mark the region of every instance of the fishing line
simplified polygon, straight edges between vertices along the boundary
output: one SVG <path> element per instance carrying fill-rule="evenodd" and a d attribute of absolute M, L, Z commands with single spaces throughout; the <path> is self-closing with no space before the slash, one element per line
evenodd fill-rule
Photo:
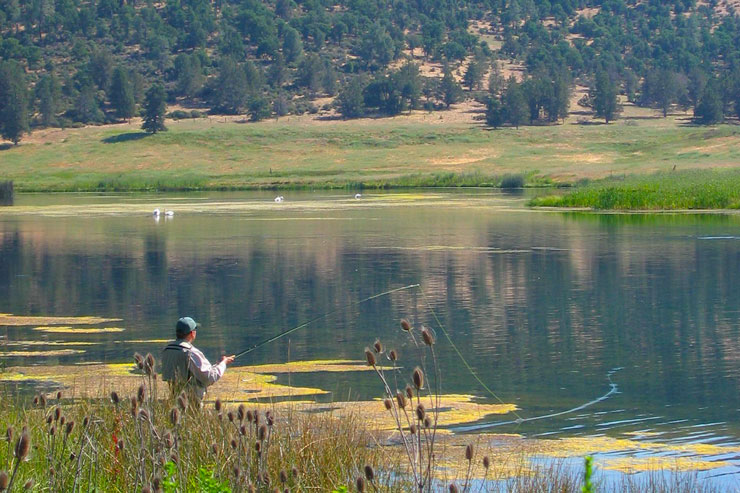
<path fill-rule="evenodd" d="M 259 342 L 252 346 L 236 354 L 235 359 L 251 352 L 263 346 L 271 343 L 282 338 L 315 322 L 347 308 L 361 304 L 371 300 L 379 298 L 393 293 L 410 289 L 417 287 L 420 288 L 420 284 L 414 284 L 382 292 L 363 299 L 348 304 L 340 308 L 335 309 L 318 316 L 292 328 L 286 330 L 274 336 Z"/>

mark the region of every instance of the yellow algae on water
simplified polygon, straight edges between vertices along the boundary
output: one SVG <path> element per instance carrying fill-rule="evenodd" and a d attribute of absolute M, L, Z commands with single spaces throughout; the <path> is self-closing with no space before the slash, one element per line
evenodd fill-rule
<path fill-rule="evenodd" d="M 673 444 L 660 442 L 640 441 L 622 438 L 615 438 L 603 436 L 593 437 L 572 437 L 555 440 L 540 440 L 536 442 L 536 453 L 553 457 L 561 457 L 582 456 L 595 453 L 614 452 L 649 452 L 663 454 L 683 455 L 688 454 L 704 456 L 709 456 L 730 453 L 740 453 L 740 447 L 732 447 L 698 443 L 690 444 L 685 443 L 679 444 Z"/>
<path fill-rule="evenodd" d="M 46 357 L 65 356 L 84 353 L 84 350 L 66 349 L 59 350 L 35 351 L 4 351 L 0 352 L 0 357 Z"/>
<path fill-rule="evenodd" d="M 598 460 L 599 467 L 603 469 L 617 471 L 628 474 L 633 473 L 649 471 L 668 471 L 679 472 L 708 470 L 728 466 L 730 462 L 719 460 L 715 461 L 689 457 L 623 457 L 614 459 Z"/>
<path fill-rule="evenodd" d="M 368 366 L 363 360 L 326 360 L 298 361 L 286 363 L 257 365 L 245 367 L 249 371 L 256 373 L 299 373 L 322 372 L 370 371 L 373 371 L 372 367 Z"/>
<path fill-rule="evenodd" d="M 46 341 L 42 340 L 38 341 L 33 341 L 22 340 L 18 341 L 8 341 L 0 343 L 0 347 L 5 346 L 87 346 L 98 345 L 101 343 L 94 342 L 72 341 Z"/>
<path fill-rule="evenodd" d="M 139 340 L 122 340 L 114 341 L 118 343 L 137 344 L 166 344 L 173 339 L 137 339 Z"/>
<path fill-rule="evenodd" d="M 9 314 L 0 314 L 0 326 L 20 326 L 43 325 L 93 325 L 121 321 L 121 319 L 115 318 L 103 318 L 90 316 L 78 317 L 55 317 L 33 316 L 20 316 Z"/>
<path fill-rule="evenodd" d="M 52 327 L 48 326 L 41 326 L 33 329 L 33 330 L 47 333 L 68 334 L 86 334 L 109 333 L 122 332 L 126 329 L 116 327 L 100 328 L 75 328 L 67 326 Z"/>

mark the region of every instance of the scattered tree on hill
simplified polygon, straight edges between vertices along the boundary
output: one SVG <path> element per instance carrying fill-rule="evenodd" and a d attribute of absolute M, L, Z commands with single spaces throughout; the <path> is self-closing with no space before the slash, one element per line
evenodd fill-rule
<path fill-rule="evenodd" d="M 175 58 L 174 67 L 176 82 L 176 90 L 177 94 L 187 97 L 193 97 L 197 95 L 203 87 L 205 79 L 203 73 L 202 65 L 199 56 L 195 54 L 187 54 L 181 53 Z"/>
<path fill-rule="evenodd" d="M 511 77 L 507 83 L 507 87 L 503 96 L 504 113 L 507 121 L 518 129 L 520 125 L 526 123 L 529 112 L 529 108 L 521 84 L 517 82 L 515 78 Z"/>
<path fill-rule="evenodd" d="M 484 73 L 482 65 L 475 59 L 471 60 L 466 69 L 465 73 L 463 77 L 463 82 L 466 87 L 471 91 L 479 87 Z"/>
<path fill-rule="evenodd" d="M 716 79 L 712 78 L 707 83 L 705 87 L 700 100 L 694 113 L 694 118 L 697 123 L 706 124 L 712 124 L 719 123 L 724 119 L 722 99 L 718 88 L 719 83 Z"/>
<path fill-rule="evenodd" d="M 445 65 L 442 79 L 440 85 L 440 98 L 448 109 L 453 104 L 459 102 L 462 98 L 462 89 L 460 85 L 454 77 L 448 65 Z"/>
<path fill-rule="evenodd" d="M 592 92 L 593 105 L 595 116 L 604 118 L 607 124 L 611 121 L 615 119 L 618 110 L 616 85 L 614 84 L 609 75 L 604 69 L 597 73 L 595 83 Z"/>
<path fill-rule="evenodd" d="M 165 123 L 166 105 L 166 93 L 164 87 L 160 84 L 155 84 L 147 91 L 144 104 L 144 118 L 142 128 L 148 133 L 156 133 L 160 131 L 166 131 Z"/>
<path fill-rule="evenodd" d="M 247 79 L 246 73 L 244 68 L 231 58 L 222 58 L 219 64 L 219 70 L 218 75 L 209 83 L 209 100 L 215 109 L 220 112 L 233 115 L 240 114 L 246 107 L 250 94 L 250 88 Z"/>
<path fill-rule="evenodd" d="M 498 97 L 492 96 L 488 97 L 486 107 L 486 121 L 488 125 L 494 128 L 500 128 L 505 122 L 505 110 Z"/>
<path fill-rule="evenodd" d="M 114 70 L 111 82 L 109 98 L 111 105 L 119 118 L 128 120 L 134 116 L 136 107 L 132 84 L 129 79 L 127 71 L 123 67 L 119 66 Z"/>
<path fill-rule="evenodd" d="M 12 141 L 16 146 L 20 141 L 23 134 L 29 131 L 29 93 L 23 69 L 19 63 L 12 61 L 0 63 L 0 128 L 3 138 Z"/>
<path fill-rule="evenodd" d="M 303 47 L 301 37 L 298 31 L 291 26 L 286 27 L 283 35 L 282 52 L 287 63 L 293 63 L 300 59 L 303 55 Z"/>
<path fill-rule="evenodd" d="M 52 74 L 48 74 L 41 77 L 35 88 L 36 97 L 38 101 L 38 108 L 40 116 L 40 123 L 44 126 L 48 127 L 57 123 L 57 114 L 61 111 L 62 105 L 62 91 L 61 86 L 57 78 Z"/>
<path fill-rule="evenodd" d="M 255 95 L 250 98 L 248 105 L 248 112 L 250 121 L 260 121 L 269 118 L 271 114 L 269 101 L 261 95 Z"/>
<path fill-rule="evenodd" d="M 363 80 L 359 77 L 353 77 L 344 87 L 339 93 L 337 97 L 337 108 L 344 118 L 357 118 L 363 115 L 365 111 L 363 93 L 365 86 Z"/>

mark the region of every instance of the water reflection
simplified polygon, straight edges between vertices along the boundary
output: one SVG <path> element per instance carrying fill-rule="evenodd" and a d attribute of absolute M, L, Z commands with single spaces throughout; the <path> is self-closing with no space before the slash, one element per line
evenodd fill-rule
<path fill-rule="evenodd" d="M 249 356 L 248 364 L 315 358 L 361 358 L 363 347 L 379 337 L 403 353 L 410 350 L 399 335 L 396 322 L 402 317 L 433 326 L 433 319 L 418 291 L 403 292 L 357 306 L 352 302 L 400 286 L 419 282 L 456 344 L 485 382 L 505 400 L 519 404 L 523 417 L 556 413 L 591 401 L 609 390 L 608 372 L 623 367 L 613 378 L 620 392 L 582 412 L 512 427 L 527 434 L 653 429 L 670 436 L 685 436 L 689 427 L 714 422 L 709 433 L 731 442 L 738 434 L 740 284 L 734 278 L 740 267 L 739 221 L 736 215 L 640 215 L 531 212 L 520 206 L 525 199 L 484 193 L 471 194 L 472 207 L 457 194 L 424 205 L 385 201 L 365 192 L 361 201 L 332 195 L 292 194 L 288 202 L 275 206 L 272 194 L 202 195 L 194 198 L 123 196 L 118 202 L 142 207 L 142 212 L 116 215 L 44 215 L 44 208 L 62 202 L 114 203 L 109 197 L 22 198 L 43 207 L 27 214 L 0 215 L 0 312 L 45 315 L 93 315 L 122 318 L 127 340 L 170 337 L 175 319 L 187 313 L 204 324 L 198 340 L 208 353 L 232 352 L 332 310 L 337 313 Z M 306 375 L 292 377 L 343 395 L 378 395 L 380 390 L 372 376 Z M 86 348 L 85 355 L 56 358 L 48 361 L 123 361 L 140 346 L 115 342 L 121 335 L 87 335 L 84 340 L 104 343 Z M 444 391 L 485 395 L 440 337 Z M 175 220 L 154 222 L 150 210 L 165 203 L 183 204 Z M 33 338 L 28 328 L 4 327 L 8 338 Z M 230 210 L 235 202 L 255 205 Z M 10 357 L 8 365 L 24 362 Z"/>

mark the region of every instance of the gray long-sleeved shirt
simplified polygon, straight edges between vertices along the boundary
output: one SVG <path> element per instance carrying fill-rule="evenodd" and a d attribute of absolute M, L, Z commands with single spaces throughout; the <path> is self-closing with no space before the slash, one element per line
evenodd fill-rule
<path fill-rule="evenodd" d="M 164 349 L 162 355 L 162 378 L 171 385 L 179 383 L 192 389 L 197 397 L 202 400 L 206 392 L 206 388 L 219 380 L 224 374 L 226 367 L 225 361 L 213 366 L 199 349 L 181 338 L 169 343 Z"/>

